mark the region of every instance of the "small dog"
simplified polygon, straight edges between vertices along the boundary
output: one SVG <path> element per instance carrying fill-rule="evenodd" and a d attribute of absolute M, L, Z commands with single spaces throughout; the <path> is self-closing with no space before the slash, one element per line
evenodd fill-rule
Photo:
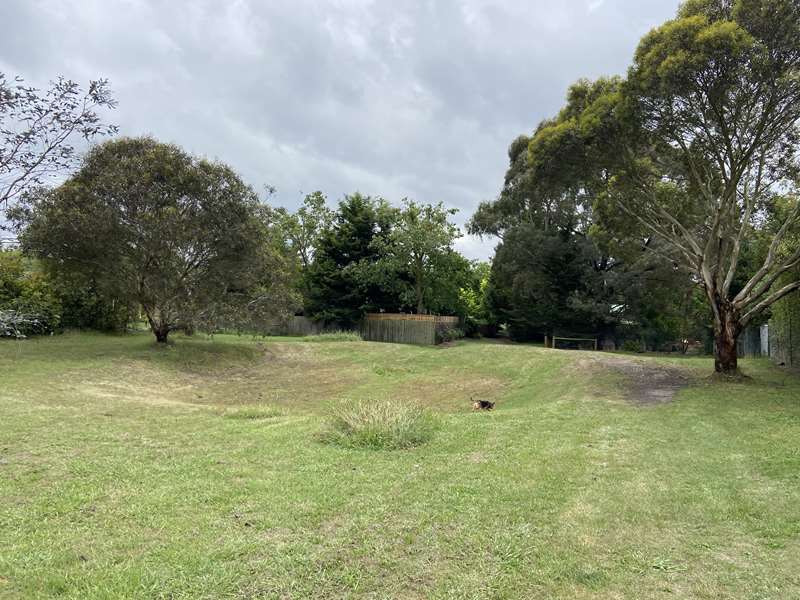
<path fill-rule="evenodd" d="M 487 400 L 475 400 L 472 404 L 473 410 L 493 410 L 495 403 Z"/>

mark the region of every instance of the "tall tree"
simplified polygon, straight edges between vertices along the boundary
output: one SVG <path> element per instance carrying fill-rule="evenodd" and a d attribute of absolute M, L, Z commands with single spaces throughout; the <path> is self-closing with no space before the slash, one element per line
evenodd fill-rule
<path fill-rule="evenodd" d="M 444 208 L 443 204 L 421 204 L 405 199 L 398 215 L 396 223 L 387 235 L 375 238 L 373 246 L 380 257 L 374 266 L 374 271 L 383 275 L 383 285 L 389 285 L 392 280 L 399 285 L 405 304 L 412 307 L 419 314 L 442 308 L 444 296 L 449 296 L 452 302 L 457 302 L 459 289 L 465 284 L 470 264 L 453 250 L 453 244 L 460 235 L 458 228 L 448 219 L 458 211 Z"/>
<path fill-rule="evenodd" d="M 158 342 L 166 342 L 171 330 L 205 328 L 254 321 L 253 314 L 274 314 L 288 311 L 293 295 L 285 289 L 279 256 L 260 217 L 257 194 L 226 165 L 193 158 L 174 145 L 161 144 L 148 137 L 110 141 L 92 149 L 85 157 L 78 172 L 56 190 L 42 192 L 16 213 L 25 226 L 21 239 L 24 250 L 78 271 L 88 271 L 117 297 L 139 303 Z"/>
<path fill-rule="evenodd" d="M 714 322 L 716 372 L 730 375 L 737 374 L 736 340 L 743 329 L 757 320 L 772 304 L 800 287 L 797 280 L 775 284 L 800 261 L 800 247 L 787 242 L 786 234 L 800 219 L 800 205 L 797 201 L 798 162 L 797 155 L 800 115 L 800 5 L 794 0 L 688 0 L 675 18 L 642 38 L 626 80 L 602 80 L 592 85 L 582 81 L 571 89 L 567 106 L 554 122 L 544 124 L 529 143 L 529 160 L 544 157 L 548 164 L 562 165 L 564 178 L 594 196 L 593 206 L 600 235 L 623 240 L 650 240 L 646 246 L 689 274 L 703 288 Z M 768 232 L 763 225 L 779 201 L 791 205 L 779 227 Z M 752 256 L 768 234 L 760 263 L 751 272 L 742 257 Z"/>
<path fill-rule="evenodd" d="M 300 208 L 293 213 L 282 207 L 269 211 L 268 219 L 281 231 L 289 250 L 293 253 L 297 261 L 297 287 L 301 290 L 304 300 L 304 306 L 308 304 L 311 293 L 310 271 L 324 232 L 331 228 L 333 221 L 334 213 L 327 206 L 327 200 L 323 192 L 317 191 L 306 195 Z"/>
<path fill-rule="evenodd" d="M 376 240 L 388 236 L 395 224 L 397 211 L 382 200 L 356 193 L 347 196 L 340 202 L 331 224 L 320 236 L 314 259 L 308 271 L 309 295 L 306 310 L 315 319 L 329 321 L 345 327 L 351 327 L 359 321 L 365 312 L 383 309 L 396 310 L 401 302 L 395 289 L 378 284 L 363 275 L 363 264 L 376 262 L 380 257 L 376 247 Z"/>
<path fill-rule="evenodd" d="M 544 121 L 531 136 L 520 136 L 509 147 L 509 165 L 502 190 L 495 201 L 482 203 L 468 225 L 473 234 L 498 236 L 501 241 L 494 258 L 488 296 L 496 316 L 510 325 L 512 336 L 521 339 L 534 339 L 557 332 L 591 334 L 614 339 L 616 326 L 636 314 L 632 291 L 642 290 L 668 274 L 641 259 L 644 239 L 616 239 L 596 229 L 593 204 L 605 185 L 602 174 L 585 167 L 592 159 L 581 140 L 581 126 L 576 117 L 609 92 L 619 88 L 619 79 L 609 79 L 593 83 L 582 81 L 570 88 L 567 105 L 556 118 Z"/>
<path fill-rule="evenodd" d="M 800 218 L 800 205 L 795 197 L 798 173 L 797 144 L 800 131 L 800 6 L 795 0 L 691 0 L 683 5 L 677 17 L 644 37 L 637 50 L 617 108 L 623 134 L 616 139 L 621 164 L 614 167 L 607 203 L 667 243 L 674 259 L 691 271 L 703 286 L 714 317 L 716 371 L 727 375 L 738 372 L 736 341 L 742 330 L 774 303 L 800 286 L 797 280 L 775 288 L 774 284 L 800 262 L 800 247 L 785 246 L 786 233 Z M 772 234 L 762 263 L 740 288 L 736 286 L 743 251 L 758 235 L 765 215 L 788 189 L 793 196 L 792 207 L 780 227 Z"/>
<path fill-rule="evenodd" d="M 331 227 L 334 214 L 327 206 L 327 199 L 321 191 L 317 191 L 305 196 L 301 207 L 294 213 L 290 213 L 284 209 L 280 209 L 282 216 L 282 227 L 289 243 L 297 253 L 303 268 L 307 269 L 311 264 L 323 233 Z"/>
<path fill-rule="evenodd" d="M 111 94 L 107 80 L 102 79 L 89 82 L 88 88 L 85 92 L 76 82 L 60 77 L 44 91 L 28 86 L 19 78 L 10 80 L 0 71 L 0 210 L 29 189 L 45 183 L 49 177 L 64 172 L 74 166 L 78 158 L 74 144 L 75 137 L 86 140 L 115 133 L 118 127 L 103 123 L 98 110 L 115 108 L 116 103 Z"/>

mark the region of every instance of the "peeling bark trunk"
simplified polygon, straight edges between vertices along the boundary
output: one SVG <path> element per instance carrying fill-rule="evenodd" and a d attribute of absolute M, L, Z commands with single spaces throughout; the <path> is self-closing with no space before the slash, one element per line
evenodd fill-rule
<path fill-rule="evenodd" d="M 728 308 L 720 307 L 718 312 L 719 317 L 715 319 L 715 371 L 720 374 L 732 376 L 738 374 L 737 340 L 741 329 L 736 315 Z"/>
<path fill-rule="evenodd" d="M 158 343 L 167 343 L 169 331 L 169 327 L 162 325 L 152 328 L 154 334 Z"/>

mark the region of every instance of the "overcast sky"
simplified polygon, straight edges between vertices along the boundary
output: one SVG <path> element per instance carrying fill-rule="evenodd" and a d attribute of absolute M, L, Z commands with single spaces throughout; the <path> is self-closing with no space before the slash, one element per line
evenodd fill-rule
<path fill-rule="evenodd" d="M 272 203 L 296 208 L 305 193 L 322 189 L 332 205 L 346 193 L 355 191 L 382 196 L 395 203 L 405 196 L 422 202 L 442 202 L 459 209 L 458 222 L 466 221 L 479 202 L 497 196 L 507 164 L 506 148 L 517 135 L 530 131 L 562 106 L 567 86 L 579 78 L 625 73 L 640 36 L 675 14 L 678 0 L 430 0 L 426 1 L 298 0 L 0 0 L 0 70 L 39 86 L 61 74 L 81 82 L 100 77 L 109 78 L 120 107 L 109 116 L 124 135 L 151 134 L 197 154 L 226 161 L 259 191 L 267 184 L 278 188 Z M 495 243 L 465 236 L 458 246 L 470 258 L 488 258 Z"/>

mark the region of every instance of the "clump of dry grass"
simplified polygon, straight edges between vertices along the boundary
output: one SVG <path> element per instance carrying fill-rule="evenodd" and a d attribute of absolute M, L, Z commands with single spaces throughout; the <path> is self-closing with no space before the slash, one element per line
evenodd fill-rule
<path fill-rule="evenodd" d="M 420 445 L 430 440 L 436 430 L 436 420 L 427 410 L 412 402 L 393 400 L 350 400 L 341 402 L 332 407 L 326 423 L 326 427 L 321 436 L 323 441 L 350 448 L 362 448 L 395 450 L 408 448 Z"/>

